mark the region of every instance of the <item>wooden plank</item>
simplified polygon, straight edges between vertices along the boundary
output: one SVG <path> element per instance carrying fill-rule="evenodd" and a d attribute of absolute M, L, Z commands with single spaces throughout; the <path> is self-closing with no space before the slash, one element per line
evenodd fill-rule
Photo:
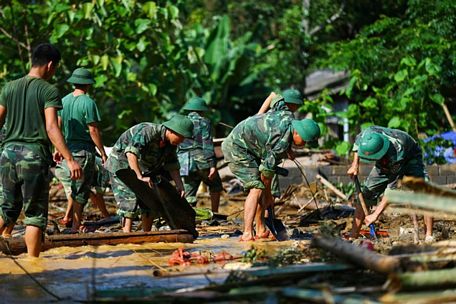
<path fill-rule="evenodd" d="M 456 198 L 452 197 L 442 196 L 431 194 L 420 193 L 408 192 L 397 190 L 387 190 L 385 193 L 386 199 L 387 197 L 389 203 L 408 206 L 421 209 L 435 211 L 440 211 L 445 213 L 449 213 L 456 214 Z"/>
<path fill-rule="evenodd" d="M 105 245 L 113 245 L 129 243 L 138 244 L 138 243 L 157 242 L 163 242 L 172 243 L 176 242 L 187 243 L 191 243 L 194 239 L 193 235 L 185 230 L 171 230 L 167 231 L 139 232 L 123 233 L 125 232 L 108 233 L 96 233 L 80 234 L 58 235 L 54 235 L 46 237 L 41 251 L 44 251 L 53 248 L 66 246 L 73 247 L 85 246 L 90 245 L 94 246 Z M 27 251 L 23 237 L 18 238 L 0 239 L 0 251 L 6 254 L 18 255 Z"/>

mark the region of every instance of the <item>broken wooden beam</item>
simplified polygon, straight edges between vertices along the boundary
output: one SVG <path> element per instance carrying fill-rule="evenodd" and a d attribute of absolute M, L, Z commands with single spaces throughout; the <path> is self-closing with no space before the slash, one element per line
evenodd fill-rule
<path fill-rule="evenodd" d="M 155 243 L 160 242 L 172 243 L 176 242 L 183 243 L 191 243 L 195 240 L 192 234 L 185 230 L 170 230 L 168 231 L 139 232 L 123 233 L 125 232 L 108 233 L 96 233 L 74 234 L 61 234 L 48 236 L 46 237 L 42 246 L 42 251 L 43 251 L 53 248 L 66 246 L 71 247 L 85 246 L 89 245 L 93 246 L 106 245 L 113 245 L 130 243 L 134 244 L 151 242 Z M 0 239 L 0 251 L 6 254 L 16 255 L 27 252 L 26 246 L 23 238 L 21 236 L 16 238 Z"/>
<path fill-rule="evenodd" d="M 349 262 L 377 272 L 387 274 L 399 270 L 400 266 L 400 260 L 395 257 L 382 255 L 377 253 L 355 245 L 351 243 L 335 237 L 315 236 L 312 241 L 312 246 L 323 249 L 333 254 L 333 255 Z"/>
<path fill-rule="evenodd" d="M 415 208 L 432 211 L 440 211 L 440 212 L 456 214 L 456 198 L 431 194 L 409 192 L 397 190 L 392 190 L 388 189 L 385 191 L 385 195 L 389 203 L 397 205 L 414 207 Z"/>

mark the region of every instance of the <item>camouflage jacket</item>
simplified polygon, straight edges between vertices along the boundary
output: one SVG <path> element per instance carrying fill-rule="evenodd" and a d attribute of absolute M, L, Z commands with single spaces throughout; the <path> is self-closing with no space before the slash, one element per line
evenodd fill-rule
<path fill-rule="evenodd" d="M 223 152 L 227 162 L 235 162 L 238 156 L 246 153 L 252 155 L 261 162 L 259 169 L 262 174 L 267 177 L 272 177 L 279 162 L 287 156 L 287 152 L 291 147 L 293 134 L 291 125 L 292 119 L 285 111 L 270 111 L 264 114 L 261 114 L 250 117 L 241 122 L 236 126 L 225 140 Z M 235 151 L 235 153 L 230 152 Z"/>
<path fill-rule="evenodd" d="M 194 126 L 192 138 L 187 138 L 178 146 L 177 153 L 181 169 L 180 171 L 181 176 L 188 176 L 189 172 L 192 172 L 217 166 L 216 165 L 216 161 L 211 133 L 211 127 L 210 120 L 201 116 L 196 112 L 192 112 L 188 114 L 188 118 L 192 121 Z"/>
<path fill-rule="evenodd" d="M 134 153 L 138 158 L 140 169 L 144 172 L 159 172 L 161 168 L 169 171 L 179 169 L 179 165 L 176 154 L 176 147 L 167 143 L 164 147 L 160 147 L 160 142 L 165 140 L 165 133 L 166 129 L 162 124 L 146 123 L 141 123 L 132 127 L 123 133 L 119 138 L 112 149 L 111 153 L 106 164 L 106 169 L 112 173 L 129 167 L 126 152 Z"/>
<path fill-rule="evenodd" d="M 358 151 L 360 139 L 367 134 L 372 133 L 380 133 L 387 137 L 390 142 L 390 147 L 387 152 L 386 155 L 389 160 L 387 164 L 383 164 L 379 161 L 376 162 L 375 166 L 383 172 L 387 174 L 398 174 L 407 162 L 413 159 L 422 160 L 422 153 L 421 148 L 417 142 L 407 133 L 401 130 L 393 129 L 377 126 L 372 126 L 357 135 L 353 149 L 354 153 Z"/>
<path fill-rule="evenodd" d="M 294 113 L 289 109 L 281 95 L 278 95 L 272 99 L 270 106 L 270 112 L 277 111 L 281 111 L 286 112 L 285 114 L 289 115 L 291 119 L 294 119 Z"/>

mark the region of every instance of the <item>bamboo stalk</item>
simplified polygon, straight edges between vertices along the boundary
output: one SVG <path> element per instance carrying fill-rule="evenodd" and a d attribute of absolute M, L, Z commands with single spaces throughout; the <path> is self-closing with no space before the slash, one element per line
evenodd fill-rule
<path fill-rule="evenodd" d="M 412 207 L 419 208 L 426 210 L 431 210 L 440 211 L 445 213 L 449 213 L 456 214 L 456 198 L 450 197 L 443 197 L 441 196 L 422 193 L 418 193 L 408 192 L 397 190 L 388 190 L 384 193 L 386 197 L 390 203 L 401 205 L 408 205 Z"/>
<path fill-rule="evenodd" d="M 400 289 L 411 290 L 420 290 L 424 288 L 445 287 L 456 287 L 456 268 L 451 269 L 445 269 L 428 271 L 418 272 L 408 272 L 394 275 L 392 282 L 397 281 L 400 285 Z"/>

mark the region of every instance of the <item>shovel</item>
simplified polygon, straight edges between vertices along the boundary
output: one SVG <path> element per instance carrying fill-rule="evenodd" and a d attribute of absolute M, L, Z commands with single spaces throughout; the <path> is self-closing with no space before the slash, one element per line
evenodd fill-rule
<path fill-rule="evenodd" d="M 369 214 L 361 189 L 360 183 L 357 175 L 355 175 L 354 178 L 355 185 L 356 191 L 356 197 L 358 202 L 361 206 L 366 217 Z M 375 228 L 374 224 L 372 222 L 369 226 L 369 232 L 372 239 L 377 239 Z"/>
<path fill-rule="evenodd" d="M 271 206 L 267 208 L 268 213 L 268 217 L 266 218 L 265 219 L 265 223 L 268 228 L 274 236 L 275 237 L 277 241 L 284 241 L 288 240 L 288 236 L 286 228 L 281 220 L 275 218 L 274 206 Z"/>
<path fill-rule="evenodd" d="M 266 218 L 265 219 L 265 223 L 268 228 L 274 236 L 278 241 L 284 241 L 288 240 L 288 236 L 286 227 L 285 226 L 281 220 L 276 218 L 275 215 L 274 206 L 271 206 L 267 208 L 268 213 L 268 217 Z M 280 167 L 276 167 L 275 172 L 277 174 L 283 176 L 287 176 L 289 172 L 288 171 L 287 169 Z"/>

